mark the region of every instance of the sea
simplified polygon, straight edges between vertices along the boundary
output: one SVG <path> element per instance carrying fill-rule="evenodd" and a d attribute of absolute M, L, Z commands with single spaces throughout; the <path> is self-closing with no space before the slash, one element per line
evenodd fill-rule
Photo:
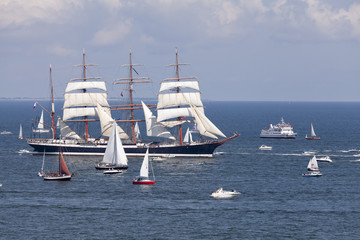
<path fill-rule="evenodd" d="M 7 130 L 13 134 L 0 134 L 0 226 L 0 239 L 318 239 L 360 239 L 360 156 L 356 156 L 360 151 L 360 102 L 233 102 L 211 101 L 205 102 L 205 114 L 227 137 L 238 131 L 241 135 L 218 148 L 212 158 L 170 158 L 160 161 L 151 161 L 157 184 L 150 186 L 133 185 L 132 181 L 138 174 L 143 158 L 129 158 L 129 169 L 123 173 L 116 175 L 105 175 L 93 166 L 101 160 L 101 156 L 93 157 L 72 156 L 66 158 L 69 169 L 77 175 L 68 182 L 46 182 L 36 174 L 41 168 L 43 155 L 32 153 L 25 140 L 18 140 L 19 125 L 22 124 L 25 138 L 29 133 L 34 118 L 33 101 L 0 101 L 0 132 Z M 297 138 L 292 140 L 259 138 L 260 131 L 278 123 L 282 117 L 297 131 Z M 311 156 L 302 155 L 304 151 L 315 151 L 317 157 L 330 156 L 333 162 L 318 162 L 323 176 L 316 178 L 302 177 Z M 242 193 L 231 199 L 215 199 L 210 196 L 212 192 L 221 187 L 228 191 L 234 189 Z M 321 140 L 311 141 L 305 139 L 305 135 L 310 133 L 311 122 Z M 56 156 L 45 156 L 45 168 L 56 167 Z M 262 144 L 273 146 L 271 151 L 258 150 Z"/>

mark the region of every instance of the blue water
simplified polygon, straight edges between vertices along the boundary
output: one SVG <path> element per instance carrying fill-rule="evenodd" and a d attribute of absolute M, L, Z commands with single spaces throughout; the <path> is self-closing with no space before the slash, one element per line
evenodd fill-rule
<path fill-rule="evenodd" d="M 207 102 L 205 111 L 210 119 L 228 136 L 237 131 L 242 135 L 218 148 L 214 158 L 179 158 L 153 162 L 156 179 L 155 186 L 133 186 L 132 179 L 138 174 L 142 159 L 130 157 L 128 170 L 121 175 L 106 176 L 93 167 L 102 157 L 72 157 L 66 159 L 70 170 L 78 174 L 69 182 L 46 182 L 37 176 L 42 160 L 42 155 L 18 154 L 21 149 L 31 150 L 24 140 L 17 140 L 19 124 L 24 125 L 24 134 L 28 133 L 34 113 L 32 109 L 33 102 L 3 101 L 0 105 L 0 131 L 9 130 L 15 134 L 9 135 L 0 135 L 0 181 L 3 185 L 0 189 L 0 239 L 169 239 L 358 239 L 360 234 L 360 162 L 355 162 L 355 153 L 345 151 L 354 148 L 360 149 L 360 103 L 310 103 L 288 102 Z M 279 122 L 282 117 L 293 126 L 299 137 L 293 140 L 260 139 L 259 134 L 262 129 Z M 323 176 L 319 178 L 303 178 L 310 157 L 301 155 L 304 150 L 315 150 L 319 156 L 328 155 L 333 159 L 333 163 L 319 163 Z M 241 194 L 233 199 L 212 199 L 209 195 L 219 187 L 238 190 Z M 310 134 L 310 121 L 314 124 L 315 130 L 320 137 L 321 141 L 309 141 L 304 139 L 305 134 Z M 264 143 L 273 147 L 273 151 L 259 151 L 258 147 Z M 47 156 L 46 165 L 50 168 L 57 157 Z"/>

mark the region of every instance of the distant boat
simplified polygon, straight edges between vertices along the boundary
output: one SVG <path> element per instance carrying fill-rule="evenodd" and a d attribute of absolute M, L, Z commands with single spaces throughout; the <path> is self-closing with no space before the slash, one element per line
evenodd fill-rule
<path fill-rule="evenodd" d="M 325 156 L 323 157 L 317 158 L 317 161 L 320 162 L 332 162 L 331 158 L 329 156 Z"/>
<path fill-rule="evenodd" d="M 318 166 L 317 160 L 315 154 L 310 160 L 307 166 L 308 172 L 302 175 L 305 177 L 318 177 L 322 176 L 322 173 L 320 173 L 320 170 Z"/>
<path fill-rule="evenodd" d="M 19 136 L 18 139 L 23 139 L 22 129 L 22 125 L 20 124 L 19 132 Z"/>
<path fill-rule="evenodd" d="M 128 167 L 128 160 L 125 153 L 121 140 L 118 125 L 117 127 L 116 121 L 113 121 L 112 129 L 102 162 L 98 163 L 95 167 L 97 169 L 104 169 L 108 170 L 113 169 L 127 169 Z"/>
<path fill-rule="evenodd" d="M 317 153 L 314 151 L 305 151 L 301 154 L 307 156 L 315 155 Z"/>
<path fill-rule="evenodd" d="M 143 160 L 142 165 L 140 171 L 140 176 L 133 180 L 133 184 L 138 184 L 151 185 L 155 184 L 155 178 L 153 170 L 153 180 L 149 179 L 149 149 L 147 149 L 145 156 Z"/>
<path fill-rule="evenodd" d="M 232 198 L 240 194 L 238 191 L 234 190 L 226 191 L 228 190 L 223 190 L 223 188 L 220 188 L 218 189 L 211 194 L 210 196 L 214 198 Z"/>
<path fill-rule="evenodd" d="M 122 170 L 119 169 L 115 169 L 111 168 L 113 169 L 104 170 L 104 172 L 102 173 L 107 174 L 115 174 L 122 173 Z"/>
<path fill-rule="evenodd" d="M 44 121 L 43 110 L 42 110 L 40 118 L 38 122 L 37 128 L 32 130 L 34 131 L 32 132 L 37 133 L 46 133 L 50 132 L 50 129 L 45 129 L 44 126 Z"/>
<path fill-rule="evenodd" d="M 289 124 L 284 122 L 284 120 L 282 117 L 281 120 L 277 125 L 270 124 L 270 128 L 261 130 L 260 137 L 263 138 L 276 138 L 291 139 L 295 139 L 297 134 L 293 131 L 293 127 Z"/>
<path fill-rule="evenodd" d="M 8 135 L 12 134 L 12 132 L 5 130 L 3 131 L 1 131 L 0 134 L 3 135 Z"/>
<path fill-rule="evenodd" d="M 320 140 L 320 137 L 317 137 L 315 132 L 314 129 L 312 122 L 311 125 L 311 135 L 309 138 L 306 134 L 305 139 L 310 140 Z"/>
<path fill-rule="evenodd" d="M 71 180 L 72 176 L 72 174 L 70 173 L 68 168 L 65 162 L 62 151 L 60 151 L 59 154 L 59 171 L 57 172 L 48 172 L 44 174 L 43 179 L 49 181 L 67 181 Z"/>
<path fill-rule="evenodd" d="M 310 171 L 319 171 L 319 169 L 316 156 L 314 155 L 310 160 L 308 164 L 307 169 Z"/>
<path fill-rule="evenodd" d="M 43 157 L 42 166 L 40 172 L 38 172 L 38 176 L 40 177 L 44 177 L 45 175 L 44 169 L 45 157 L 45 151 L 44 149 Z"/>
<path fill-rule="evenodd" d="M 270 146 L 265 145 L 261 145 L 259 148 L 259 150 L 272 150 L 272 147 Z"/>

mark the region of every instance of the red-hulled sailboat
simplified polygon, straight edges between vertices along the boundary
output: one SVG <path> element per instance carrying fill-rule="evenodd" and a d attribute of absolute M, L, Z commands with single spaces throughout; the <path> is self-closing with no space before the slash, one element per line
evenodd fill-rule
<path fill-rule="evenodd" d="M 154 185 L 152 184 L 155 184 L 155 178 L 154 173 L 152 168 L 153 178 L 153 180 L 152 181 L 149 177 L 149 149 L 147 149 L 140 171 L 140 175 L 135 179 L 133 180 L 133 184 Z"/>

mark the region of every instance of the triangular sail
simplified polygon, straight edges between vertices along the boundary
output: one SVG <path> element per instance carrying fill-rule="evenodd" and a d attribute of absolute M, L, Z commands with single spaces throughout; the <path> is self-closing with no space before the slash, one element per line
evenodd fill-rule
<path fill-rule="evenodd" d="M 20 123 L 19 134 L 19 138 L 18 136 L 19 139 L 23 139 L 22 129 L 22 125 Z"/>
<path fill-rule="evenodd" d="M 226 137 L 207 117 L 200 111 L 195 106 L 191 105 L 190 105 L 192 110 L 195 117 L 195 120 L 197 124 L 198 128 L 200 134 L 203 135 L 213 138 L 217 139 L 216 135 L 224 137 Z"/>
<path fill-rule="evenodd" d="M 148 148 L 144 157 L 140 171 L 140 177 L 143 178 L 148 178 L 149 176 L 149 150 Z"/>
<path fill-rule="evenodd" d="M 128 161 L 121 141 L 119 132 L 117 130 L 117 125 L 115 121 L 113 121 L 113 125 L 112 125 L 110 138 L 109 138 L 103 159 L 103 162 L 113 164 L 117 166 L 127 166 Z"/>
<path fill-rule="evenodd" d="M 140 129 L 138 124 L 136 121 L 135 127 L 134 131 L 135 129 L 135 135 L 137 139 L 140 138 Z"/>
<path fill-rule="evenodd" d="M 145 117 L 146 122 L 147 136 L 151 136 L 158 137 L 167 138 L 173 140 L 175 140 L 175 137 L 171 135 L 171 133 L 162 126 L 160 124 L 156 123 L 156 118 L 152 113 L 150 110 L 143 101 L 141 101 Z"/>
<path fill-rule="evenodd" d="M 60 174 L 62 174 L 71 175 L 66 164 L 64 159 L 63 154 L 61 151 L 59 156 L 60 160 L 59 158 L 60 164 Z"/>
<path fill-rule="evenodd" d="M 43 111 L 42 109 L 41 115 L 37 128 L 40 129 L 44 129 L 44 123 L 43 125 L 44 122 Z"/>
<path fill-rule="evenodd" d="M 308 164 L 307 168 L 310 170 L 314 171 L 319 170 L 318 164 L 317 161 L 316 157 L 314 154 L 313 158 L 311 158 Z"/>
<path fill-rule="evenodd" d="M 312 123 L 311 124 L 311 137 L 316 137 L 316 136 Z"/>
<path fill-rule="evenodd" d="M 186 143 L 192 143 L 193 142 L 192 138 L 192 134 L 190 130 L 189 129 L 188 127 L 186 133 L 187 134 L 185 134 L 183 142 Z"/>
<path fill-rule="evenodd" d="M 60 137 L 63 139 L 75 139 L 79 140 L 81 139 L 79 135 L 75 132 L 63 121 L 58 117 L 58 119 L 60 130 Z"/>
<path fill-rule="evenodd" d="M 99 117 L 100 121 L 101 128 L 101 132 L 103 136 L 110 136 L 114 119 L 107 113 L 106 109 L 97 104 L 97 113 Z M 129 139 L 129 137 L 122 128 L 115 123 L 116 125 L 116 127 L 120 135 L 120 138 L 125 139 Z"/>

